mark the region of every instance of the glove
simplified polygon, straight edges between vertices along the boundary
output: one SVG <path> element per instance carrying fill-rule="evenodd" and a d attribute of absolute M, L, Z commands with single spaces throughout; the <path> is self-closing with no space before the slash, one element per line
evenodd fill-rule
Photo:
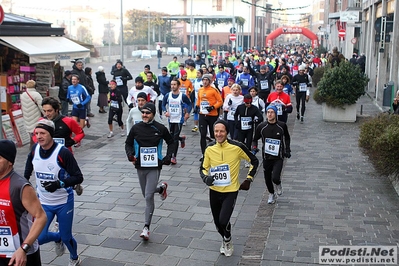
<path fill-rule="evenodd" d="M 205 108 L 207 109 L 206 110 L 209 112 L 210 112 L 216 108 L 213 106 L 209 106 Z"/>
<path fill-rule="evenodd" d="M 46 191 L 47 191 L 51 193 L 55 192 L 57 189 L 61 188 L 61 184 L 59 180 L 55 181 L 45 181 L 41 183 L 42 187 L 44 187 Z"/>
<path fill-rule="evenodd" d="M 230 98 L 228 102 L 229 107 L 231 104 L 232 106 L 232 99 Z"/>
<path fill-rule="evenodd" d="M 131 155 L 129 157 L 128 155 L 128 160 L 134 164 L 136 163 L 137 159 L 135 156 Z"/>
<path fill-rule="evenodd" d="M 199 108 L 200 107 L 196 106 L 194 108 L 194 113 L 197 114 L 199 113 Z"/>
<path fill-rule="evenodd" d="M 291 157 L 291 152 L 285 152 L 284 155 L 284 157 L 289 158 Z"/>
<path fill-rule="evenodd" d="M 128 106 L 130 109 L 133 108 L 133 103 L 130 103 Z"/>
<path fill-rule="evenodd" d="M 256 118 L 253 122 L 256 124 L 259 122 L 258 118 L 257 120 Z"/>
<path fill-rule="evenodd" d="M 245 180 L 241 183 L 241 184 L 239 188 L 239 190 L 249 190 L 251 182 L 251 181 L 247 179 Z"/>
<path fill-rule="evenodd" d="M 202 178 L 203 182 L 208 186 L 213 186 L 214 178 L 211 176 L 207 176 L 209 175 L 203 177 L 205 178 Z"/>
<path fill-rule="evenodd" d="M 76 108 L 82 108 L 83 106 L 83 105 L 79 103 L 80 104 L 75 105 L 78 107 Z"/>
<path fill-rule="evenodd" d="M 307 87 L 312 87 L 312 85 L 313 84 L 309 83 L 308 82 Z"/>
<path fill-rule="evenodd" d="M 253 125 L 254 123 L 254 121 L 250 120 L 252 121 L 248 121 L 248 125 Z"/>
<path fill-rule="evenodd" d="M 71 99 L 68 99 L 68 102 L 71 106 L 73 103 Z"/>
<path fill-rule="evenodd" d="M 237 83 L 241 86 L 242 86 L 243 82 L 241 80 Z"/>
<path fill-rule="evenodd" d="M 166 155 L 162 160 L 162 164 L 165 165 L 170 165 L 171 163 L 171 156 L 170 155 Z"/>

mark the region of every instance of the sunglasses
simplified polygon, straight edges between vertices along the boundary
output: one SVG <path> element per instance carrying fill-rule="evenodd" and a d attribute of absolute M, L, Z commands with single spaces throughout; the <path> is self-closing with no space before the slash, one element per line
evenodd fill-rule
<path fill-rule="evenodd" d="M 146 114 L 147 115 L 151 114 L 151 112 L 147 111 L 141 111 L 142 114 Z"/>

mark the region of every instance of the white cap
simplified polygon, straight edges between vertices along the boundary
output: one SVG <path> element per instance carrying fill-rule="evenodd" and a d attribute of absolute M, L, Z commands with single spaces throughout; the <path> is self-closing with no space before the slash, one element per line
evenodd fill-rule
<path fill-rule="evenodd" d="M 104 67 L 103 66 L 99 66 L 98 69 L 98 71 L 103 72 L 104 71 Z"/>

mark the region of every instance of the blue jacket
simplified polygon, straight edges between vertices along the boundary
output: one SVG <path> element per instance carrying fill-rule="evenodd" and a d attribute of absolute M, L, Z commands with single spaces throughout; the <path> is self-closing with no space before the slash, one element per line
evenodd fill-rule
<path fill-rule="evenodd" d="M 216 75 L 216 79 L 214 83 L 219 90 L 221 91 L 223 88 L 224 87 L 228 85 L 228 79 L 230 76 L 230 74 L 224 71 L 222 73 L 218 72 Z M 221 84 L 221 80 L 225 81 L 224 82 L 222 86 L 220 86 Z"/>
<path fill-rule="evenodd" d="M 255 86 L 254 78 L 249 74 L 247 73 L 243 73 L 237 77 L 236 83 L 240 85 L 242 90 L 242 95 L 248 94 L 249 87 L 250 88 L 254 86 Z"/>
<path fill-rule="evenodd" d="M 170 93 L 171 87 L 171 81 L 170 76 L 166 75 L 167 76 L 159 75 L 158 78 L 158 83 L 160 90 L 161 93 L 164 97 L 169 91 Z"/>
<path fill-rule="evenodd" d="M 91 100 L 91 98 L 85 87 L 80 84 L 75 85 L 77 86 L 71 85 L 68 87 L 67 98 L 68 102 L 70 99 L 73 103 L 73 108 L 78 109 L 84 110 L 86 108 L 86 104 Z M 80 108 L 78 108 L 77 105 L 80 104 L 83 106 Z"/>

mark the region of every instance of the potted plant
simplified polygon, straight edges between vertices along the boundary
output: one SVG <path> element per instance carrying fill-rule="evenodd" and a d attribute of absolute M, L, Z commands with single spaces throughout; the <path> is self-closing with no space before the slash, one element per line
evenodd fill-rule
<path fill-rule="evenodd" d="M 361 96 L 365 94 L 365 87 L 370 79 L 361 72 L 359 67 L 342 60 L 339 64 L 333 67 L 327 67 L 322 78 L 318 84 L 317 89 L 314 94 L 314 99 L 318 104 L 322 104 L 323 108 L 323 120 L 327 121 L 342 122 L 356 122 L 356 102 Z"/>

